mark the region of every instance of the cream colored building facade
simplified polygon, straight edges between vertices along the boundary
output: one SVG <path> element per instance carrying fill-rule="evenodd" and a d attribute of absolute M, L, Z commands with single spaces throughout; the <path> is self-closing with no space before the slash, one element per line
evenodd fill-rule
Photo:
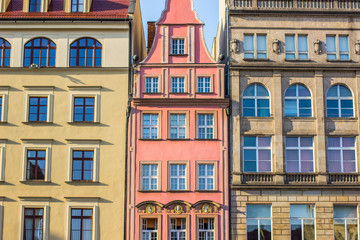
<path fill-rule="evenodd" d="M 111 19 L 77 19 L 73 16 L 66 19 L 10 19 L 0 21 L 0 38 L 6 39 L 11 45 L 10 67 L 0 68 L 0 95 L 2 102 L 0 128 L 0 239 L 33 239 L 24 236 L 30 225 L 26 221 L 27 211 L 34 209 L 42 209 L 42 223 L 36 227 L 42 228 L 42 240 L 71 239 L 123 239 L 124 235 L 125 180 L 126 142 L 127 134 L 126 130 L 127 118 L 129 71 L 131 64 L 131 55 L 136 54 L 143 58 L 146 50 L 138 1 L 130 1 L 130 7 L 126 6 L 124 17 L 115 17 Z M 34 65 L 24 68 L 24 45 L 30 40 L 39 37 L 48 38 L 56 44 L 55 67 L 41 67 Z M 70 46 L 74 41 L 84 37 L 97 40 L 101 45 L 101 67 L 70 67 Z M 30 102 L 32 97 L 47 98 L 46 120 L 32 121 L 30 115 L 32 106 Z M 35 177 L 29 175 L 29 151 L 41 151 L 45 165 L 38 163 L 38 168 L 44 167 L 41 172 L 45 175 Z M 75 102 L 85 98 L 91 99 L 89 114 L 90 118 L 79 122 L 75 115 L 79 113 L 75 108 L 80 107 Z M 82 159 L 83 165 L 79 167 L 84 176 L 78 177 L 75 172 L 79 170 L 75 152 L 89 154 L 87 162 Z M 71 221 L 78 216 L 73 210 L 83 210 L 82 216 L 86 216 L 88 220 L 82 219 L 81 231 Z"/>
<path fill-rule="evenodd" d="M 229 8 L 229 36 L 230 92 L 232 105 L 231 132 L 231 229 L 232 239 L 316 239 L 320 240 L 337 239 L 359 239 L 359 205 L 360 199 L 359 170 L 360 156 L 359 145 L 360 63 L 359 46 L 360 35 L 359 14 L 360 7 L 358 1 L 336 0 L 319 0 L 315 1 L 295 0 L 274 1 L 250 0 L 228 0 L 227 4 Z M 304 215 L 298 213 L 305 209 Z M 345 222 L 349 223 L 346 231 Z"/>

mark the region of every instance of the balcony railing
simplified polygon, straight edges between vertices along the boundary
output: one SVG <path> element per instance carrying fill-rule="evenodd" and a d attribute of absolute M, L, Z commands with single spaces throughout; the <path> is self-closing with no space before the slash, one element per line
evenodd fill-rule
<path fill-rule="evenodd" d="M 351 184 L 358 183 L 358 179 L 359 175 L 357 174 L 341 174 L 335 173 L 337 174 L 329 174 L 328 177 L 328 183 L 331 184 Z"/>
<path fill-rule="evenodd" d="M 285 176 L 285 183 L 290 184 L 307 184 L 316 183 L 317 181 L 317 176 L 316 174 L 312 174 L 294 173 L 287 173 Z"/>
<path fill-rule="evenodd" d="M 241 180 L 243 184 L 250 183 L 267 184 L 265 183 L 269 184 L 273 183 L 273 174 L 254 173 L 253 173 L 243 173 L 242 176 Z"/>
<path fill-rule="evenodd" d="M 322 10 L 320 9 L 329 10 L 360 10 L 360 0 L 231 0 L 233 9 L 257 9 L 270 10 L 274 9 L 295 10 Z"/>

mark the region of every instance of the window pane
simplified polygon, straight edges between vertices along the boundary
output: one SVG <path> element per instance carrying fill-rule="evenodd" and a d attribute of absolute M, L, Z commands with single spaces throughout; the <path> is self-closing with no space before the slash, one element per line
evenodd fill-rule
<path fill-rule="evenodd" d="M 294 35 L 286 35 L 285 38 L 285 44 L 286 52 L 292 51 L 291 52 L 295 51 L 295 39 Z"/>
<path fill-rule="evenodd" d="M 253 35 L 245 35 L 244 38 L 244 50 L 247 51 L 252 51 L 254 50 L 254 46 Z"/>
<path fill-rule="evenodd" d="M 246 210 L 246 214 L 247 218 L 270 218 L 271 216 L 271 205 L 247 205 Z"/>
<path fill-rule="evenodd" d="M 293 218 L 313 218 L 314 216 L 314 205 L 290 205 L 290 217 Z"/>

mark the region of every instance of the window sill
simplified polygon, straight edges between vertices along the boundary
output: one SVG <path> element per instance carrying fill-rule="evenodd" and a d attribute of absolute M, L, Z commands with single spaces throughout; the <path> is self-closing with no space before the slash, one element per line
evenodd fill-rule
<path fill-rule="evenodd" d="M 78 121 L 80 122 L 67 122 L 67 124 L 72 125 L 98 125 L 101 123 L 99 122 L 92 122 L 88 121 L 90 122 L 82 121 Z"/>
<path fill-rule="evenodd" d="M 331 121 L 340 122 L 347 121 L 349 122 L 356 121 L 359 119 L 356 117 L 326 117 L 325 120 L 327 121 Z"/>
<path fill-rule="evenodd" d="M 285 59 L 286 62 L 310 62 L 313 60 L 307 59 Z"/>
<path fill-rule="evenodd" d="M 241 118 L 251 120 L 257 120 L 261 121 L 262 120 L 272 120 L 275 118 L 271 116 L 267 117 L 254 117 L 244 116 Z"/>
<path fill-rule="evenodd" d="M 188 56 L 188 54 L 169 54 L 169 56 Z"/>
<path fill-rule="evenodd" d="M 44 185 L 51 184 L 51 181 L 39 180 L 26 180 L 22 181 L 19 181 L 20 183 L 30 185 Z"/>
<path fill-rule="evenodd" d="M 76 68 L 89 69 L 98 68 L 102 68 L 102 66 L 69 66 L 69 68 Z"/>
<path fill-rule="evenodd" d="M 219 192 L 219 190 L 195 190 L 195 192 L 202 192 L 200 193 L 205 192 L 203 193 L 208 192 Z"/>
<path fill-rule="evenodd" d="M 182 139 L 180 138 L 168 138 L 165 140 L 174 141 L 188 141 L 191 139 L 187 138 Z"/>
<path fill-rule="evenodd" d="M 202 139 L 198 138 L 195 138 L 196 141 L 218 141 L 218 139 L 217 138 L 209 139 L 204 139 L 200 138 Z"/>
<path fill-rule="evenodd" d="M 249 62 L 268 62 L 271 60 L 267 58 L 268 59 L 261 59 L 249 58 L 245 58 L 242 60 Z"/>
<path fill-rule="evenodd" d="M 6 121 L 0 121 L 0 125 L 7 125 L 9 123 Z"/>
<path fill-rule="evenodd" d="M 73 180 L 69 181 L 65 181 L 66 184 L 73 185 L 94 185 L 99 184 L 99 181 L 85 180 Z"/>
<path fill-rule="evenodd" d="M 167 192 L 176 193 L 181 193 L 188 192 L 192 192 L 189 190 L 167 190 Z"/>
<path fill-rule="evenodd" d="M 49 125 L 53 124 L 53 122 L 39 121 L 30 121 L 26 122 L 22 122 L 22 124 L 27 125 Z"/>
<path fill-rule="evenodd" d="M 157 192 L 158 193 L 163 191 L 159 190 L 138 190 L 138 192 L 145 193 L 152 193 Z"/>
<path fill-rule="evenodd" d="M 154 95 L 159 95 L 163 93 L 161 92 L 143 92 L 143 94 Z"/>
<path fill-rule="evenodd" d="M 186 95 L 190 93 L 186 92 L 169 92 L 169 94 L 180 95 Z"/>
<path fill-rule="evenodd" d="M 139 140 L 144 141 L 161 141 L 164 140 L 160 138 L 154 139 L 149 139 L 139 138 Z"/>
<path fill-rule="evenodd" d="M 313 121 L 317 119 L 314 117 L 288 117 L 284 116 L 283 118 L 285 119 L 292 120 L 300 120 L 304 121 L 308 120 L 309 121 Z"/>
<path fill-rule="evenodd" d="M 352 60 L 342 60 L 336 59 L 332 60 L 328 59 L 325 61 L 330 62 L 340 62 L 338 63 L 343 62 L 352 62 Z"/>
<path fill-rule="evenodd" d="M 195 94 L 205 94 L 203 95 L 210 94 L 214 94 L 213 90 L 212 92 L 195 92 Z"/>

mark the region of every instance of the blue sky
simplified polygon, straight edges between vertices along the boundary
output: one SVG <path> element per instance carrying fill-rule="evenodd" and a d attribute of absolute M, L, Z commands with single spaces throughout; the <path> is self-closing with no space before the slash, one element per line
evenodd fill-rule
<path fill-rule="evenodd" d="M 218 21 L 219 9 L 218 11 L 219 4 L 219 0 L 193 0 L 194 4 L 194 7 L 198 14 L 199 19 L 205 23 L 204 30 L 204 35 L 208 49 L 211 50 L 213 39 L 216 35 Z M 157 21 L 160 17 L 162 12 L 165 7 L 165 0 L 140 0 L 142 16 L 144 27 L 144 31 L 147 40 L 147 21 Z M 177 1 L 183 1 L 181 0 L 174 0 Z"/>

